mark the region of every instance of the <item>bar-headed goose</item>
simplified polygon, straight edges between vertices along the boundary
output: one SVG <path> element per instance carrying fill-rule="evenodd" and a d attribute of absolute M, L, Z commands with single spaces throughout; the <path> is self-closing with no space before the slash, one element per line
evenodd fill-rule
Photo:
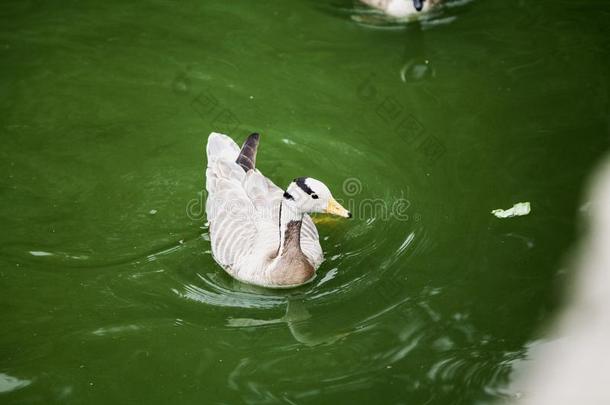
<path fill-rule="evenodd" d="M 361 2 L 379 10 L 391 17 L 398 18 L 405 18 L 414 16 L 418 13 L 428 11 L 439 4 L 441 0 L 360 0 Z"/>
<path fill-rule="evenodd" d="M 213 257 L 232 277 L 246 283 L 273 288 L 286 288 L 301 285 L 313 280 L 316 270 L 324 259 L 317 230 L 308 213 L 329 213 L 348 218 L 352 215 L 333 198 L 328 188 L 320 181 L 307 177 L 300 177 L 291 182 L 285 191 L 278 187 L 255 168 L 255 164 L 259 135 L 255 133 L 248 137 L 241 148 L 228 136 L 214 132 L 208 137 L 207 152 L 206 189 L 208 193 L 206 207 Z"/>

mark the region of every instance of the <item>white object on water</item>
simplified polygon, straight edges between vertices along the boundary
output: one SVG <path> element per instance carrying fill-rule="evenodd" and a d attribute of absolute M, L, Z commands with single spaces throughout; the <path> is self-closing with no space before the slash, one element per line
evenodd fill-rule
<path fill-rule="evenodd" d="M 53 256 L 53 253 L 48 252 L 44 251 L 30 251 L 29 253 L 33 256 Z"/>
<path fill-rule="evenodd" d="M 507 210 L 500 209 L 496 209 L 490 212 L 494 215 L 499 218 L 508 218 L 517 216 L 521 216 L 528 215 L 531 210 L 530 202 L 519 202 L 521 203 L 516 203 L 513 207 Z"/>
<path fill-rule="evenodd" d="M 31 380 L 25 380 L 27 379 L 22 380 L 18 378 L 2 373 L 0 373 L 0 393 L 5 393 L 9 392 L 28 386 L 31 382 Z"/>
<path fill-rule="evenodd" d="M 587 234 L 579 244 L 579 250 L 570 249 L 574 255 L 567 260 L 570 271 L 570 283 L 566 285 L 569 298 L 548 331 L 541 335 L 545 337 L 542 343 L 530 348 L 524 357 L 528 360 L 520 366 L 521 371 L 511 376 L 512 381 L 508 391 L 522 393 L 522 400 L 511 402 L 511 405 L 603 404 L 610 404 L 610 391 L 607 386 L 610 373 L 610 347 L 607 343 L 610 339 L 610 253 L 608 247 L 610 243 L 610 159 L 600 168 L 589 192 L 590 211 L 587 215 Z M 513 362 L 513 370 L 519 371 Z"/>

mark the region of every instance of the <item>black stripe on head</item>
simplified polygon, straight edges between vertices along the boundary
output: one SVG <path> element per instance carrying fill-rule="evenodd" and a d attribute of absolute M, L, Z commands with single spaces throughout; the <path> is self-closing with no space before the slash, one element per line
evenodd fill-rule
<path fill-rule="evenodd" d="M 285 193 L 284 191 L 283 197 L 286 199 L 290 200 L 294 200 L 294 198 L 291 194 L 286 191 Z"/>
<path fill-rule="evenodd" d="M 311 195 L 314 191 L 305 183 L 305 179 L 306 181 L 307 177 L 300 177 L 295 179 L 294 180 L 294 181 L 297 185 L 299 187 L 305 192 L 309 195 Z"/>

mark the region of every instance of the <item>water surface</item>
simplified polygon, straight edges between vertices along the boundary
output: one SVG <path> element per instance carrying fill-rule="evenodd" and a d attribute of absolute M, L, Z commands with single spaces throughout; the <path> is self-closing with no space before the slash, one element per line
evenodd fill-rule
<path fill-rule="evenodd" d="M 385 21 L 348 1 L 153 1 L 131 4 L 114 0 L 53 2 L 5 1 L 0 6 L 0 227 L 0 402 L 5 403 L 258 403 L 479 404 L 518 395 L 507 388 L 513 367 L 557 308 L 567 272 L 565 258 L 577 238 L 579 208 L 586 178 L 609 144 L 609 3 L 600 1 L 471 1 L 445 8 L 418 24 Z M 211 131 L 227 132 L 239 141 L 255 130 L 262 134 L 257 167 L 282 187 L 296 176 L 322 179 L 355 213 L 353 221 L 320 220 L 318 226 L 326 259 L 312 284 L 289 291 L 265 290 L 234 282 L 213 261 L 202 205 L 205 140 Z M 489 211 L 530 200 L 533 212 L 527 217 L 499 221 Z"/>

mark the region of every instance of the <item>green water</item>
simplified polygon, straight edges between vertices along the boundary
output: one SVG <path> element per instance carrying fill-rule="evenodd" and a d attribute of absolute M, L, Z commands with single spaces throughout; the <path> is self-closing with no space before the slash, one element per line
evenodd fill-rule
<path fill-rule="evenodd" d="M 139 3 L 78 1 L 51 2 L 3 0 L 0 13 L 0 403 L 37 404 L 180 403 L 187 404 L 287 403 L 477 404 L 510 398 L 513 368 L 557 308 L 568 271 L 565 260 L 578 235 L 581 199 L 589 174 L 609 145 L 609 3 L 604 1 L 477 1 L 444 9 L 422 24 L 387 23 L 347 1 L 152 1 Z M 206 138 L 211 131 L 226 131 L 240 142 L 252 131 L 262 132 L 257 167 L 282 187 L 296 176 L 322 179 L 356 214 L 352 221 L 322 221 L 318 226 L 326 259 L 312 284 L 289 291 L 262 290 L 234 282 L 213 261 L 201 206 Z M 498 220 L 489 211 L 530 200 L 533 213 L 523 218 Z"/>

